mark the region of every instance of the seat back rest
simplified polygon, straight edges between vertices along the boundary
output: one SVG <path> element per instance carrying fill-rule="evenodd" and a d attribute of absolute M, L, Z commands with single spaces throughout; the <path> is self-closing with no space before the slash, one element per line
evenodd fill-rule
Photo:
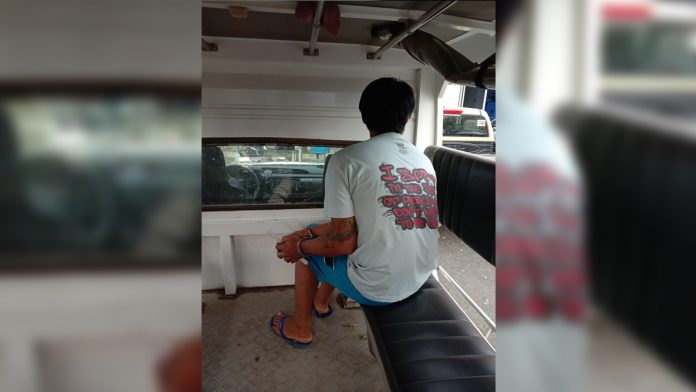
<path fill-rule="evenodd" d="M 327 154 L 324 163 L 322 178 L 322 183 L 320 191 L 315 192 L 307 197 L 303 202 L 310 203 L 318 203 L 316 202 L 322 203 L 324 202 L 326 175 L 329 163 L 333 155 L 334 154 Z"/>
<path fill-rule="evenodd" d="M 559 120 L 569 136 L 585 181 L 588 255 L 593 302 L 696 383 L 696 362 L 693 351 L 685 347 L 696 347 L 696 338 L 688 309 L 693 309 L 696 250 L 694 246 L 694 224 L 696 217 L 696 140 L 668 128 L 666 123 L 654 123 L 619 112 L 569 108 L 559 114 Z"/>
<path fill-rule="evenodd" d="M 237 202 L 242 195 L 241 191 L 232 187 L 229 181 L 229 176 L 227 172 L 223 150 L 220 147 L 212 145 L 203 145 L 202 154 L 202 200 L 204 204 L 223 204 L 233 202 Z"/>
<path fill-rule="evenodd" d="M 468 153 L 444 147 L 430 146 L 424 151 L 432 162 L 436 173 L 439 216 L 440 222 L 491 264 L 495 265 L 495 162 L 491 159 L 481 157 Z"/>

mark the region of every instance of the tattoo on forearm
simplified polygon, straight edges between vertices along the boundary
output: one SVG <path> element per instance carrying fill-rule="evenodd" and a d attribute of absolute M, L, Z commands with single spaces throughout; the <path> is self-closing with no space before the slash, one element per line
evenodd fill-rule
<path fill-rule="evenodd" d="M 339 220 L 335 221 L 332 221 L 331 230 L 329 234 L 331 239 L 338 242 L 344 242 L 352 238 L 355 234 L 355 227 L 354 221 L 348 220 Z"/>
<path fill-rule="evenodd" d="M 324 247 L 334 247 L 336 243 L 346 242 L 358 234 L 355 220 L 341 220 L 333 221 L 332 219 L 330 231 L 322 238 Z"/>

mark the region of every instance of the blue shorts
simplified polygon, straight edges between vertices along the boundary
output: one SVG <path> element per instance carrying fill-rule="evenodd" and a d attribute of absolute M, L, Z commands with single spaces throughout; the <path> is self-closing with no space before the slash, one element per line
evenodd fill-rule
<path fill-rule="evenodd" d="M 363 305 L 374 306 L 384 306 L 391 303 L 374 301 L 366 298 L 354 287 L 347 274 L 348 255 L 336 256 L 332 258 L 327 258 L 323 256 L 311 255 L 306 255 L 305 259 L 319 281 L 328 283 L 350 298 Z M 312 224 L 308 228 L 316 225 Z"/>
<path fill-rule="evenodd" d="M 336 256 L 332 258 L 325 258 L 324 256 L 306 255 L 305 259 L 319 281 L 329 283 L 342 293 L 359 303 L 363 305 L 374 306 L 384 306 L 391 303 L 374 301 L 366 298 L 354 287 L 347 274 L 347 264 L 348 258 L 346 255 Z"/>

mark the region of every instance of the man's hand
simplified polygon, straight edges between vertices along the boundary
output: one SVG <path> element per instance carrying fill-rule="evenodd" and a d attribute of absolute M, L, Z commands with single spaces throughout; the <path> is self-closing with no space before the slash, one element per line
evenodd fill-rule
<path fill-rule="evenodd" d="M 292 233 L 286 235 L 282 237 L 279 243 L 283 243 L 284 242 L 292 237 L 296 237 L 300 239 L 305 238 L 310 238 L 309 231 L 308 233 L 307 229 L 302 229 L 304 230 L 299 230 Z"/>
<path fill-rule="evenodd" d="M 331 257 L 350 254 L 354 252 L 357 246 L 357 223 L 354 216 L 347 218 L 331 218 L 331 221 L 321 225 L 312 228 L 315 238 L 309 240 L 309 234 L 306 229 L 299 230 L 283 237 L 276 245 L 277 257 L 293 264 L 301 258 L 297 249 L 297 244 L 300 239 L 306 239 L 302 243 L 302 250 L 304 254 Z"/>
<path fill-rule="evenodd" d="M 300 255 L 297 251 L 297 243 L 302 237 L 293 234 L 282 237 L 281 241 L 276 244 L 277 257 L 289 263 L 294 263 L 301 259 Z"/>
<path fill-rule="evenodd" d="M 309 230 L 310 229 L 305 228 L 304 229 L 298 230 L 285 236 L 284 237 L 284 238 L 290 236 L 296 236 L 302 238 L 309 238 L 312 236 Z"/>
<path fill-rule="evenodd" d="M 353 216 L 348 218 L 332 218 L 330 222 L 325 226 L 323 232 L 315 233 L 320 234 L 316 238 L 309 240 L 305 240 L 302 244 L 303 253 L 328 257 L 333 257 L 341 255 L 347 255 L 353 253 L 357 246 L 357 222 Z"/>

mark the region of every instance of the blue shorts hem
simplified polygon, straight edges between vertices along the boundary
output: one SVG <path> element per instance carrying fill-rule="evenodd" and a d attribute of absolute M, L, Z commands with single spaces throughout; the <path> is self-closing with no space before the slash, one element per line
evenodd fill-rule
<path fill-rule="evenodd" d="M 368 299 L 358 291 L 352 283 L 347 275 L 347 255 L 333 257 L 332 265 L 329 264 L 324 256 L 308 255 L 304 258 L 319 281 L 326 282 L 332 285 L 339 291 L 362 305 L 373 306 L 385 306 L 392 303 L 386 302 L 381 302 Z"/>

